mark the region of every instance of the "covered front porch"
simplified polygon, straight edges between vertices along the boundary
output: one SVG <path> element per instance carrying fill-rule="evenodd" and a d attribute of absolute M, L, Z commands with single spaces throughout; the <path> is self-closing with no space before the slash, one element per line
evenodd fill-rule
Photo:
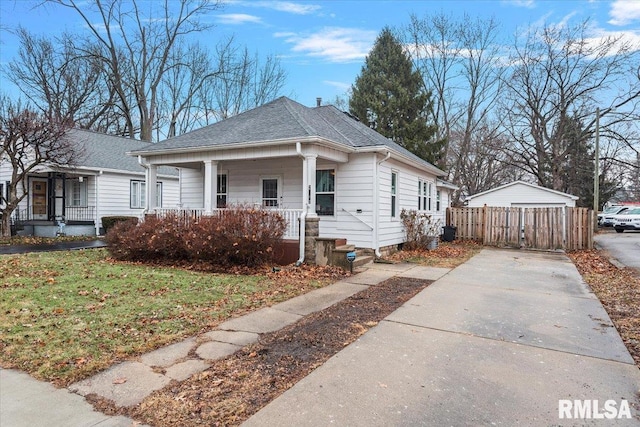
<path fill-rule="evenodd" d="M 308 247 L 305 255 L 305 238 L 308 233 L 308 222 L 314 222 L 317 236 L 340 238 L 336 231 L 337 210 L 336 205 L 338 184 L 336 178 L 336 173 L 342 163 L 348 161 L 348 153 L 314 145 L 289 144 L 267 149 L 234 148 L 213 152 L 164 154 L 157 156 L 141 156 L 140 161 L 146 167 L 147 213 L 163 216 L 171 213 L 189 219 L 196 219 L 202 216 L 223 215 L 227 205 L 248 205 L 276 211 L 284 217 L 288 225 L 283 239 L 298 242 L 300 263 L 311 255 Z M 180 194 L 178 207 L 160 208 L 154 205 L 157 176 L 157 168 L 162 165 L 179 168 Z"/>
<path fill-rule="evenodd" d="M 13 213 L 12 218 L 12 227 L 15 234 L 30 235 L 45 237 L 54 237 L 61 234 L 70 235 L 96 235 L 96 207 L 93 186 L 94 176 L 73 173 L 49 171 L 30 175 L 27 179 L 28 195 Z"/>

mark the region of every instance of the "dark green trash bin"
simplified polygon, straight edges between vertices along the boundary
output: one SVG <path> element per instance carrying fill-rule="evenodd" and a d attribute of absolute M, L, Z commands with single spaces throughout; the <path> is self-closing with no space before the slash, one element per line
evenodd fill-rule
<path fill-rule="evenodd" d="M 457 227 L 453 226 L 444 226 L 443 229 L 443 233 L 442 240 L 446 242 L 451 242 L 455 240 Z"/>

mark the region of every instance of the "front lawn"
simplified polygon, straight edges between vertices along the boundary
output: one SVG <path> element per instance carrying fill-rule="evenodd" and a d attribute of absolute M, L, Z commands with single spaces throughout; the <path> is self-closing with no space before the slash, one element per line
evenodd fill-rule
<path fill-rule="evenodd" d="M 338 279 L 338 272 L 330 271 L 320 275 L 301 270 L 255 275 L 212 274 L 178 268 L 150 266 L 117 262 L 110 259 L 106 250 L 55 252 L 0 256 L 0 365 L 5 368 L 16 368 L 28 372 L 37 378 L 65 386 L 105 368 L 120 360 L 131 358 L 164 345 L 211 329 L 226 318 L 254 308 L 276 303 Z"/>

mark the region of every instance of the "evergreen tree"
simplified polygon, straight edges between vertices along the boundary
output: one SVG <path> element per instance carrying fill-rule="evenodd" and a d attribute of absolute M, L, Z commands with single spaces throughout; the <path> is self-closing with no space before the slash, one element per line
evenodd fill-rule
<path fill-rule="evenodd" d="M 431 93 L 424 89 L 422 77 L 419 72 L 414 70 L 412 62 L 408 54 L 404 52 L 402 45 L 387 26 L 382 31 L 365 61 L 364 65 L 352 88 L 352 93 L 349 103 L 350 113 L 375 130 L 425 160 L 433 164 L 441 164 L 444 140 L 436 140 L 437 125 L 428 123 L 429 112 L 432 107 Z"/>

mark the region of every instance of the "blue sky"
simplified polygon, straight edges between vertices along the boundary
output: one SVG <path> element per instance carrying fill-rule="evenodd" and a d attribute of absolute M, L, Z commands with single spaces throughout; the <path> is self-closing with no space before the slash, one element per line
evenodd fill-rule
<path fill-rule="evenodd" d="M 528 26 L 543 23 L 577 22 L 590 17 L 593 37 L 600 37 L 606 34 L 624 32 L 640 43 L 640 0 L 593 1 L 589 0 L 546 1 L 540 0 L 450 1 L 340 1 L 281 1 L 229 0 L 224 8 L 206 18 L 215 24 L 214 28 L 200 36 L 202 43 L 213 48 L 216 41 L 231 34 L 253 52 L 278 55 L 288 75 L 288 82 L 283 94 L 312 107 L 317 96 L 330 101 L 343 94 L 355 80 L 376 37 L 384 26 L 397 27 L 408 24 L 411 12 L 421 16 L 440 11 L 459 17 L 464 13 L 479 17 L 495 17 L 501 26 L 503 44 L 508 45 L 516 32 L 524 31 Z M 17 51 L 16 39 L 9 31 L 20 25 L 36 33 L 55 35 L 65 30 L 82 31 L 84 25 L 75 14 L 66 8 L 52 6 L 32 8 L 41 1 L 19 0 L 0 0 L 0 62 L 4 64 L 12 59 Z M 12 93 L 16 90 L 2 77 L 1 86 L 4 92 Z"/>

